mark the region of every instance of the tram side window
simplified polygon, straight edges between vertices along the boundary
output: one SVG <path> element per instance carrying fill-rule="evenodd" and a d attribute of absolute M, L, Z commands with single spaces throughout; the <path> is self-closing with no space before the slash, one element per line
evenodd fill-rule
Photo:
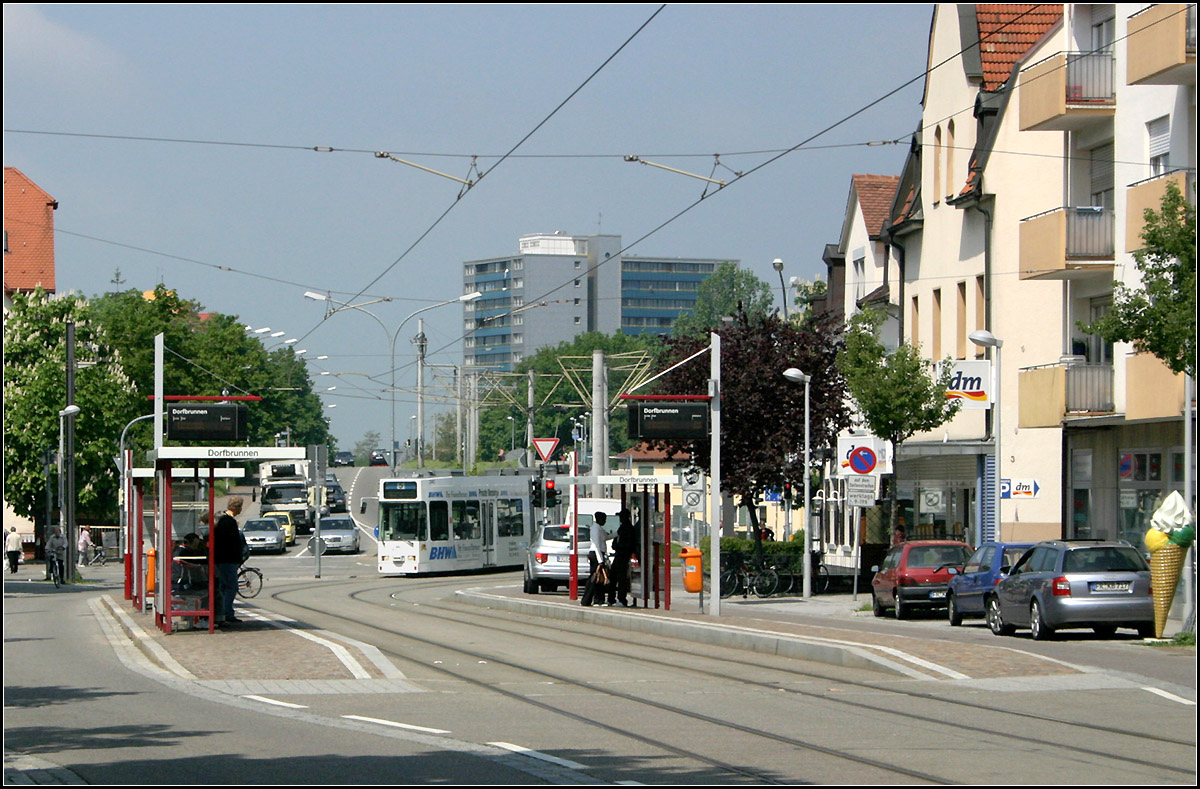
<path fill-rule="evenodd" d="M 467 500 L 465 501 L 453 501 L 452 507 L 455 540 L 479 540 L 482 536 L 479 502 L 475 500 Z"/>
<path fill-rule="evenodd" d="M 518 537 L 524 535 L 523 501 L 519 499 L 499 499 L 497 503 L 497 515 L 498 537 Z"/>
<path fill-rule="evenodd" d="M 430 501 L 429 506 L 429 541 L 445 541 L 449 539 L 449 515 L 447 501 Z"/>
<path fill-rule="evenodd" d="M 424 539 L 427 529 L 425 504 L 421 502 L 411 502 L 384 506 L 380 526 L 380 540 L 417 540 Z"/>

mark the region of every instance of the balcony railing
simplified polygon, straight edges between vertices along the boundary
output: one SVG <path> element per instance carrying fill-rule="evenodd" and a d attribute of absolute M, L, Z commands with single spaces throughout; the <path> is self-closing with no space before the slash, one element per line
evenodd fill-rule
<path fill-rule="evenodd" d="M 1111 103 L 1115 100 L 1114 59 L 1112 52 L 1073 53 L 1069 51 L 1066 55 L 1066 99 L 1068 104 L 1087 103 Z"/>
<path fill-rule="evenodd" d="M 1066 417 L 1111 413 L 1115 411 L 1114 392 L 1114 371 L 1112 365 L 1082 363 L 1075 357 L 1066 357 L 1060 362 L 1023 368 L 1019 372 L 1020 426 L 1026 428 L 1058 427 Z"/>
<path fill-rule="evenodd" d="M 1101 259 L 1112 258 L 1114 254 L 1114 216 L 1111 210 L 1096 206 L 1076 207 L 1066 209 L 1066 254 L 1068 259 Z"/>
<path fill-rule="evenodd" d="M 1110 413 L 1115 410 L 1114 391 L 1114 370 L 1113 365 L 1066 363 L 1066 372 L 1065 409 L 1067 413 Z"/>

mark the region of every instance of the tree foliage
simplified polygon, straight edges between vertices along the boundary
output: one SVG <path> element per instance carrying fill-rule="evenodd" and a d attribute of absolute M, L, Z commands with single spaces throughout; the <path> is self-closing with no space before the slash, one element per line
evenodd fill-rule
<path fill-rule="evenodd" d="M 48 483 L 42 461 L 45 450 L 57 450 L 60 426 L 59 411 L 66 407 L 66 323 L 75 323 L 76 359 L 75 404 L 82 410 L 75 420 L 76 513 L 80 519 L 115 518 L 118 485 L 113 462 L 120 434 L 128 420 L 125 416 L 137 408 L 136 397 L 123 367 L 123 361 L 84 299 L 76 295 L 51 296 L 41 289 L 29 294 L 13 293 L 13 309 L 4 322 L 4 496 L 16 514 L 39 521 L 44 510 Z M 57 489 L 57 482 L 49 482 L 52 491 Z"/>
<path fill-rule="evenodd" d="M 958 401 L 946 399 L 946 393 L 952 373 L 949 365 L 944 365 L 940 376 L 934 375 L 932 362 L 921 357 L 918 347 L 904 344 L 889 354 L 877 337 L 884 318 L 883 313 L 863 309 L 851 319 L 838 360 L 851 397 L 871 433 L 891 444 L 894 459 L 897 446 L 918 432 L 931 430 L 951 419 L 960 407 Z M 892 496 L 892 525 L 894 530 L 898 518 L 897 499 Z"/>
<path fill-rule="evenodd" d="M 804 485 L 805 410 L 804 387 L 782 377 L 785 369 L 795 366 L 810 377 L 810 450 L 830 446 L 850 418 L 845 403 L 845 381 L 837 365 L 838 334 L 832 322 L 817 318 L 798 326 L 764 314 L 741 312 L 721 332 L 721 488 L 750 508 L 752 520 L 756 518 L 755 507 L 763 492 Z M 707 395 L 711 361 L 705 354 L 663 376 L 657 394 Z M 674 337 L 665 344 L 658 366 L 663 370 L 710 345 L 709 337 Z M 692 466 L 711 473 L 710 442 L 675 442 L 659 442 L 670 455 L 690 453 Z"/>
<path fill-rule="evenodd" d="M 735 263 L 727 261 L 719 264 L 713 274 L 701 282 L 697 289 L 697 302 L 692 312 L 681 316 L 674 322 L 672 337 L 699 337 L 706 340 L 708 332 L 719 329 L 723 317 L 733 315 L 741 311 L 752 317 L 769 315 L 774 301 L 769 285 L 750 271 L 739 268 Z"/>
<path fill-rule="evenodd" d="M 1098 335 L 1110 342 L 1131 342 L 1138 350 L 1152 353 L 1177 373 L 1185 372 L 1194 377 L 1196 373 L 1196 274 L 1195 261 L 1196 238 L 1195 207 L 1185 197 L 1174 182 L 1169 182 L 1158 212 L 1147 208 L 1142 236 L 1144 248 L 1134 253 L 1135 265 L 1141 276 L 1141 287 L 1132 287 L 1115 281 L 1111 310 L 1094 324 L 1080 326 L 1084 331 Z"/>

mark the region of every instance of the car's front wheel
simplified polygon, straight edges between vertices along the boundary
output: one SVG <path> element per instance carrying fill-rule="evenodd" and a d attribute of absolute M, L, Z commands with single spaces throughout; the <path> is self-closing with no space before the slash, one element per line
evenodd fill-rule
<path fill-rule="evenodd" d="M 1032 600 L 1030 607 L 1030 627 L 1032 638 L 1035 640 L 1043 641 L 1051 639 L 1054 634 L 1054 629 L 1045 623 L 1041 605 L 1037 600 Z"/>
<path fill-rule="evenodd" d="M 998 636 L 1005 635 L 1012 635 L 1015 631 L 1014 627 L 1004 622 L 998 598 L 994 597 L 988 599 L 986 606 L 986 621 L 993 634 Z"/>
<path fill-rule="evenodd" d="M 963 619 L 962 614 L 958 606 L 957 600 L 955 594 L 949 594 L 947 598 L 949 624 L 952 626 L 961 626 Z"/>

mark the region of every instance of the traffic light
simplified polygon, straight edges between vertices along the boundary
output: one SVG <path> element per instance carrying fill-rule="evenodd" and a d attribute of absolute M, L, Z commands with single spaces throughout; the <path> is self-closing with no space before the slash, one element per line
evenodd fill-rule
<path fill-rule="evenodd" d="M 530 477 L 530 498 L 532 506 L 540 506 L 541 504 L 542 496 L 541 479 L 538 477 Z"/>
<path fill-rule="evenodd" d="M 558 492 L 554 478 L 547 478 L 545 481 L 545 507 L 549 508 L 557 505 L 558 501 Z"/>

